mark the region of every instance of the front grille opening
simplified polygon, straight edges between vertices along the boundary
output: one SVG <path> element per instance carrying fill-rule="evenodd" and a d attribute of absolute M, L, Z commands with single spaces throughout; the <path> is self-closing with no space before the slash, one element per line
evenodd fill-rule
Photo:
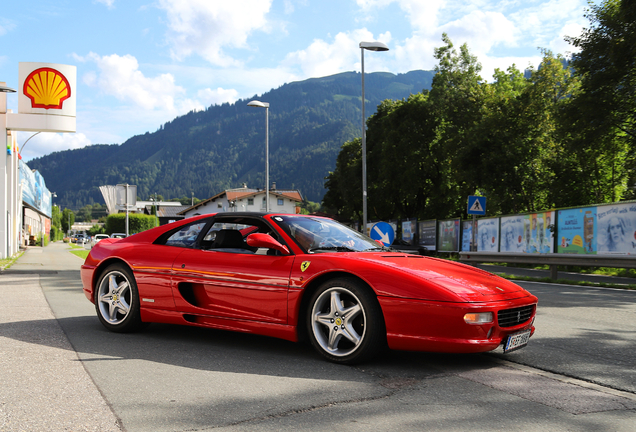
<path fill-rule="evenodd" d="M 498 324 L 500 328 L 512 327 L 528 322 L 534 314 L 535 305 L 530 305 L 517 308 L 502 310 L 498 312 Z"/>

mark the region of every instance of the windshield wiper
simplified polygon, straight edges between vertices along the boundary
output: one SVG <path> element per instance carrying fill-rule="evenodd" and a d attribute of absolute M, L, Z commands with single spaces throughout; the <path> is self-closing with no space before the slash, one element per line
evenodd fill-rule
<path fill-rule="evenodd" d="M 309 249 L 308 252 L 321 251 L 333 251 L 342 252 L 340 251 L 347 252 L 358 252 L 357 250 L 344 246 L 331 246 L 327 247 L 326 246 L 322 247 L 318 247 Z"/>

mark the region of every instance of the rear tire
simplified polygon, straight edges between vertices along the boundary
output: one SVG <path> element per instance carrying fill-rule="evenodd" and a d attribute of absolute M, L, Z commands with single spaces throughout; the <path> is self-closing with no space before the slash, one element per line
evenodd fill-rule
<path fill-rule="evenodd" d="M 320 286 L 310 299 L 307 314 L 307 328 L 310 341 L 314 348 L 324 357 L 330 361 L 341 364 L 354 364 L 369 360 L 386 346 L 386 332 L 381 309 L 372 290 L 354 278 L 338 278 L 327 282 Z"/>
<path fill-rule="evenodd" d="M 134 277 L 130 269 L 126 266 L 122 264 L 113 264 L 106 268 L 100 277 L 95 290 L 95 306 L 98 318 L 103 325 L 110 331 L 122 333 L 137 331 L 143 327 L 143 323 L 140 316 L 140 304 L 138 290 Z"/>

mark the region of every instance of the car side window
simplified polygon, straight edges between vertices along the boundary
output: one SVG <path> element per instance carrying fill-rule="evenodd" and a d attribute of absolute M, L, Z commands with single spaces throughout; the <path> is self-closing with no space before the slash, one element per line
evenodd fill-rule
<path fill-rule="evenodd" d="M 250 234 L 257 233 L 265 233 L 271 235 L 275 238 L 278 237 L 272 229 L 260 220 L 247 218 L 234 218 L 221 218 L 217 220 L 209 228 L 200 242 L 199 246 L 203 249 L 218 252 L 247 254 L 268 255 L 279 254 L 274 249 L 258 248 L 247 245 L 246 239 Z"/>
<path fill-rule="evenodd" d="M 194 247 L 196 240 L 203 229 L 206 225 L 206 222 L 200 222 L 198 223 L 184 226 L 179 230 L 174 233 L 168 238 L 164 244 L 170 246 L 183 247 L 190 248 Z"/>

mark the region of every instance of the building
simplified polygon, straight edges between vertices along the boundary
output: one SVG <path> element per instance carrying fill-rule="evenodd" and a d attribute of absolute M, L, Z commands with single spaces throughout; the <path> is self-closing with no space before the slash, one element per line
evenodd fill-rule
<path fill-rule="evenodd" d="M 222 212 L 265 212 L 266 206 L 266 191 L 263 189 L 250 189 L 245 185 L 241 188 L 226 190 L 208 199 L 189 207 L 178 213 L 186 218 L 198 215 Z M 301 193 L 297 190 L 277 190 L 275 182 L 269 192 L 270 203 L 269 208 L 271 212 L 296 214 L 300 212 L 300 205 L 303 200 Z"/>
<path fill-rule="evenodd" d="M 153 214 L 153 208 L 159 221 L 159 225 L 163 225 L 177 221 L 185 218 L 185 216 L 179 213 L 181 212 L 191 207 L 192 206 L 186 205 L 182 205 L 178 202 L 169 204 L 178 204 L 176 205 L 162 205 L 162 202 L 158 202 L 157 204 L 146 205 L 145 208 L 144 213 L 149 215 Z"/>

